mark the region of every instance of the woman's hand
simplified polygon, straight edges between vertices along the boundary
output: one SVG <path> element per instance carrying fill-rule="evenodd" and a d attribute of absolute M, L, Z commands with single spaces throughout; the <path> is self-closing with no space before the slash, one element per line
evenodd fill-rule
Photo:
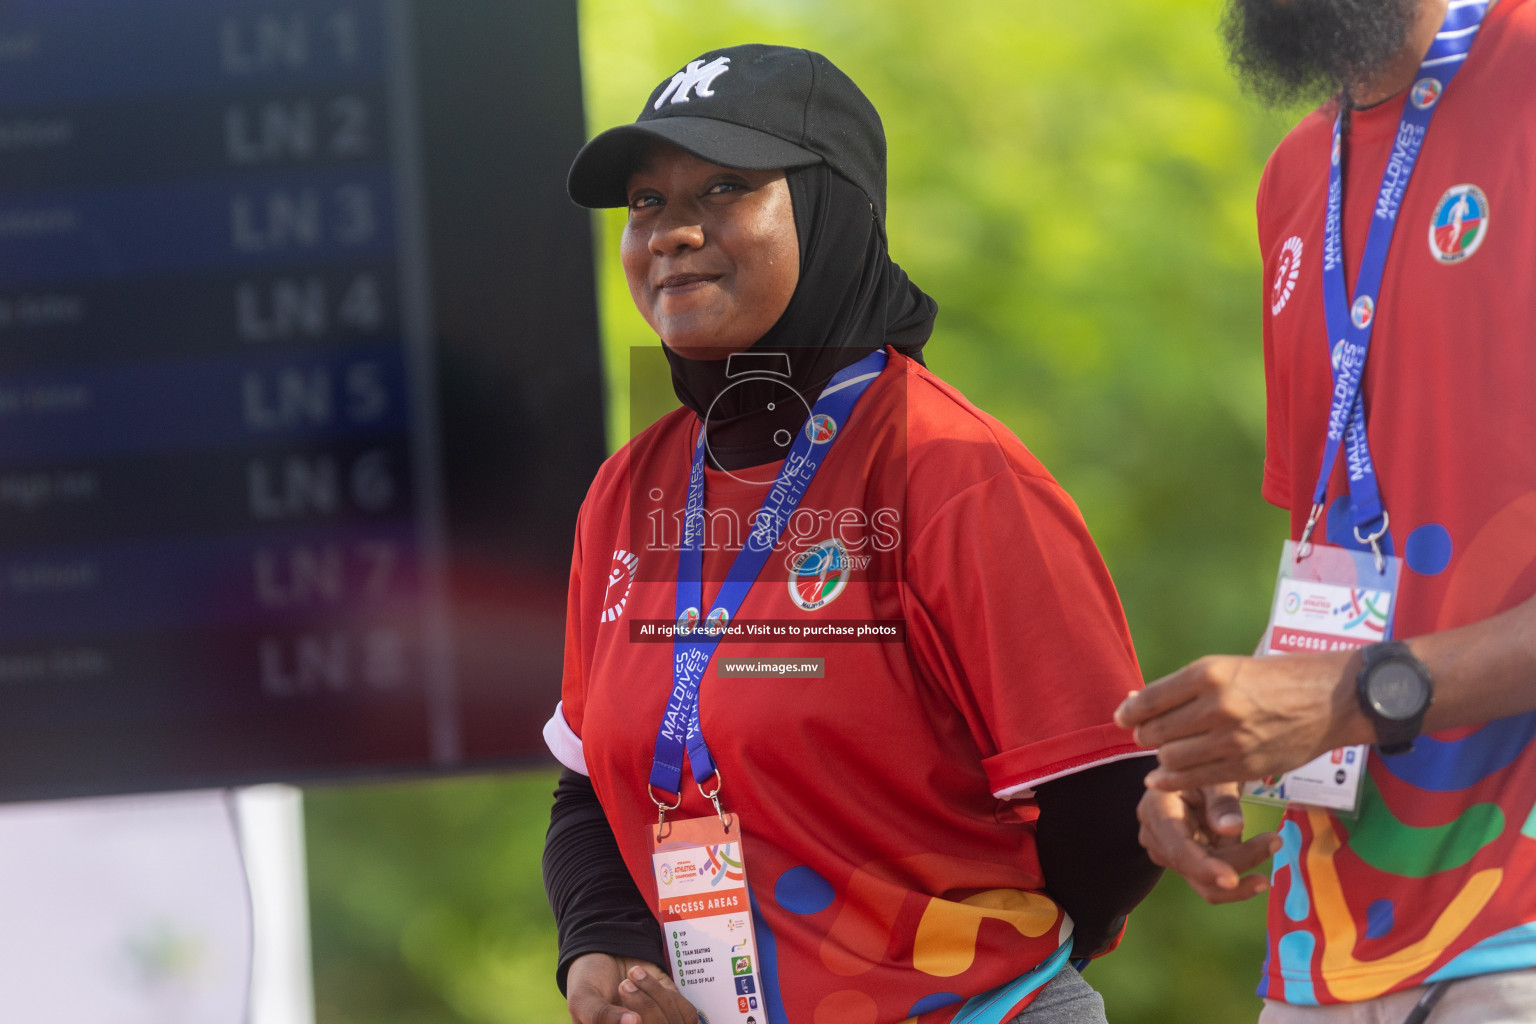
<path fill-rule="evenodd" d="M 1148 788 L 1139 805 L 1140 840 L 1154 863 L 1179 872 L 1208 903 L 1217 904 L 1246 900 L 1268 889 L 1270 883 L 1262 872 L 1244 875 L 1278 851 L 1282 841 L 1272 832 L 1242 841 L 1243 819 L 1237 784 L 1223 784 L 1175 793 Z"/>
<path fill-rule="evenodd" d="M 567 973 L 567 997 L 568 1009 L 574 1024 L 698 1024 L 698 1013 L 679 992 L 669 977 L 656 965 L 639 959 L 595 953 L 581 956 L 572 963 Z"/>

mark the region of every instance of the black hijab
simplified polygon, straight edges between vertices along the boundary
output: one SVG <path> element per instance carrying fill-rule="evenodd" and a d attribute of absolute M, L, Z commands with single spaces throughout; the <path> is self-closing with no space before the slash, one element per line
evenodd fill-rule
<path fill-rule="evenodd" d="M 921 362 L 921 350 L 929 338 L 937 312 L 936 304 L 889 258 L 884 232 L 865 193 L 822 163 L 788 170 L 787 174 L 800 250 L 800 268 L 797 286 L 781 318 L 748 350 L 753 353 L 782 353 L 788 356 L 790 377 L 787 383 L 805 402 L 786 401 L 782 383 L 761 379 L 733 382 L 727 375 L 729 360 L 691 360 L 666 349 L 675 392 L 683 404 L 707 421 L 709 455 L 719 468 L 736 469 L 777 461 L 787 454 L 789 444 L 780 442 L 798 432 L 825 383 L 840 369 L 887 345 Z"/>

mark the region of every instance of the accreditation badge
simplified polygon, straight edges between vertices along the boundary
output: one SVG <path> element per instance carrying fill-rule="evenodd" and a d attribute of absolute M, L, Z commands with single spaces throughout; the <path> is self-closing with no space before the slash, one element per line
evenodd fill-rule
<path fill-rule="evenodd" d="M 735 815 L 714 815 L 653 825 L 653 868 L 658 894 L 658 912 L 676 985 L 708 1024 L 767 1024 L 743 856 L 739 819 Z"/>
<path fill-rule="evenodd" d="M 1292 541 L 1285 543 L 1268 627 L 1259 654 L 1266 655 L 1317 653 L 1362 647 L 1389 638 L 1401 565 L 1398 557 L 1382 556 L 1379 571 L 1375 553 L 1313 543 L 1303 547 Z M 1244 799 L 1270 804 L 1308 804 L 1352 816 L 1358 812 L 1359 795 L 1369 746 L 1352 746 L 1329 752 L 1285 774 L 1245 785 Z"/>

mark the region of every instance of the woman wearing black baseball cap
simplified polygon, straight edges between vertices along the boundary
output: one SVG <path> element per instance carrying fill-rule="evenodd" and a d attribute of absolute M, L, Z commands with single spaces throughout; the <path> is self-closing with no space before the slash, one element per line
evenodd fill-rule
<path fill-rule="evenodd" d="M 661 338 L 683 408 L 662 418 L 604 464 L 581 511 L 573 560 L 562 700 L 544 734 L 564 766 L 545 852 L 545 881 L 560 929 L 560 979 L 580 1024 L 833 1024 L 1103 1021 L 1102 1001 L 1065 963 L 1107 951 L 1158 874 L 1138 845 L 1135 812 L 1148 762 L 1111 713 L 1140 678 L 1116 594 L 1072 501 L 1012 434 L 926 370 L 921 357 L 937 307 L 887 256 L 885 229 L 885 141 L 878 115 L 857 87 L 822 55 L 755 44 L 706 53 L 657 86 L 635 122 L 600 134 L 574 160 L 569 195 L 585 207 L 627 206 L 622 258 L 635 305 Z"/>

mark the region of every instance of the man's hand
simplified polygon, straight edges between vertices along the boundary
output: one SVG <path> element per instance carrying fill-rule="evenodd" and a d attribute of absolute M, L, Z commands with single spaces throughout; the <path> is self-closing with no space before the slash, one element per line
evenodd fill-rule
<path fill-rule="evenodd" d="M 1267 890 L 1269 882 L 1262 873 L 1242 875 L 1276 853 L 1282 842 L 1271 832 L 1241 842 L 1243 822 L 1238 787 L 1232 783 L 1175 794 L 1149 788 L 1138 806 L 1140 841 L 1155 864 L 1178 871 L 1209 904 L 1243 901 Z"/>
<path fill-rule="evenodd" d="M 1158 750 L 1159 767 L 1147 776 L 1148 787 L 1173 792 L 1276 775 L 1299 766 L 1336 747 L 1376 741 L 1371 724 L 1359 710 L 1353 682 L 1360 663 L 1356 653 L 1347 651 L 1325 654 L 1264 657 L 1212 656 L 1201 659 L 1129 696 L 1116 711 L 1115 720 L 1120 727 L 1133 729 L 1137 744 Z"/>
<path fill-rule="evenodd" d="M 582 956 L 573 961 L 567 973 L 567 1008 L 575 1024 L 698 1024 L 698 1015 L 694 1008 L 678 991 L 669 977 L 656 965 L 638 959 L 595 953 Z"/>

